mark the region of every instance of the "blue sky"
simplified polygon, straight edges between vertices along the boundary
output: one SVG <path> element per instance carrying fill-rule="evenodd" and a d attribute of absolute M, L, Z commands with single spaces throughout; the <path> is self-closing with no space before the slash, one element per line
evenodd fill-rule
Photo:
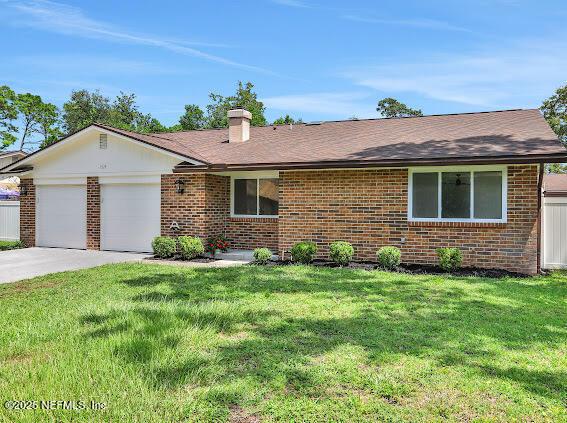
<path fill-rule="evenodd" d="M 114 96 L 121 91 L 136 93 L 142 109 L 169 125 L 175 123 L 187 103 L 207 105 L 209 91 L 230 95 L 238 80 L 251 81 L 267 107 L 267 117 L 271 120 L 285 113 L 308 120 L 376 117 L 376 101 L 391 95 L 428 114 L 536 107 L 558 87 L 567 82 L 567 5 L 563 1 L 503 0 L 450 1 L 367 1 L 279 0 L 176 1 L 144 2 L 123 0 L 68 2 L 0 0 L 0 37 L 3 47 L 0 81 L 19 92 L 27 91 L 39 94 L 46 100 L 61 106 L 73 89 L 100 89 L 105 95 Z"/>

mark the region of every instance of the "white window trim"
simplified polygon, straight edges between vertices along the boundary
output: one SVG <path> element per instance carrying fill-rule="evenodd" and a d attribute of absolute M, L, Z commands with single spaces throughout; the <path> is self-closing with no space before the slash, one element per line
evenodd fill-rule
<path fill-rule="evenodd" d="M 257 208 L 258 212 L 260 209 L 259 198 L 260 200 L 259 191 L 259 181 L 262 179 L 279 179 L 278 173 L 270 172 L 255 172 L 253 173 L 243 172 L 231 176 L 230 189 L 230 216 L 234 218 L 259 218 L 257 219 L 266 218 L 278 218 L 280 215 L 263 215 L 257 214 L 253 215 L 243 214 L 235 214 L 234 209 L 234 197 L 235 191 L 234 187 L 236 179 L 255 179 L 257 184 L 257 194 L 256 198 L 257 202 Z"/>
<path fill-rule="evenodd" d="M 435 167 L 417 167 L 408 169 L 408 208 L 407 215 L 408 221 L 419 222 L 449 222 L 472 223 L 507 223 L 507 214 L 508 168 L 506 165 L 498 166 L 487 166 L 457 166 Z M 441 197 L 442 193 L 442 186 L 441 173 L 448 172 L 459 172 L 492 171 L 502 171 L 502 218 L 498 219 L 481 219 L 473 218 L 474 214 L 474 178 L 471 174 L 470 204 L 470 214 L 471 218 L 442 218 L 441 213 L 442 201 Z M 413 218 L 413 173 L 438 173 L 438 218 Z"/>

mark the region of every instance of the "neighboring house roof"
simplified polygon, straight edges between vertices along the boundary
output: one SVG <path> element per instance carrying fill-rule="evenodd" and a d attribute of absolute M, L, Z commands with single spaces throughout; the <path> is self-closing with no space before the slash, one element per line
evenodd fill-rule
<path fill-rule="evenodd" d="M 544 195 L 549 196 L 567 196 L 567 174 L 545 174 L 543 181 L 543 187 Z"/>
<path fill-rule="evenodd" d="M 505 163 L 538 163 L 567 161 L 567 152 L 538 109 L 530 109 L 399 118 L 331 121 L 314 124 L 301 124 L 255 127 L 250 127 L 250 139 L 244 142 L 228 143 L 228 128 L 153 134 L 141 134 L 98 124 L 92 125 L 204 164 L 182 163 L 176 167 L 176 171 L 214 170 L 318 168 L 376 166 L 400 166 L 415 165 Z M 10 166 L 16 173 L 20 167 Z M 33 154 L 21 163 L 27 163 Z"/>
<path fill-rule="evenodd" d="M 28 154 L 24 152 L 19 150 L 15 150 L 13 151 L 0 151 L 0 158 L 2 158 L 13 155 L 21 155 L 22 157 L 27 155 Z"/>

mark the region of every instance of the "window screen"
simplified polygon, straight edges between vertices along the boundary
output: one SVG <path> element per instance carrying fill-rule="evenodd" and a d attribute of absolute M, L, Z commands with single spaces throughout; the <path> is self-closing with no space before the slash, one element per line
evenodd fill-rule
<path fill-rule="evenodd" d="M 279 179 L 259 179 L 259 199 L 260 215 L 278 215 L 279 197 Z"/>
<path fill-rule="evenodd" d="M 413 217 L 418 218 L 438 218 L 438 173 L 413 173 L 413 191 L 412 195 Z"/>
<path fill-rule="evenodd" d="M 488 171 L 486 172 L 474 172 L 474 218 L 481 219 L 502 219 L 502 172 L 498 171 Z"/>
<path fill-rule="evenodd" d="M 257 179 L 234 179 L 234 213 L 241 215 L 257 215 Z"/>

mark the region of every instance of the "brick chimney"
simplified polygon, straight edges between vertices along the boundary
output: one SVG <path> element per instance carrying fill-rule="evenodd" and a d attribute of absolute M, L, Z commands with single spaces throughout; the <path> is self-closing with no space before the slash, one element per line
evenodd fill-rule
<path fill-rule="evenodd" d="M 250 123 L 252 118 L 252 114 L 248 111 L 241 108 L 237 108 L 228 111 L 229 131 L 229 143 L 238 142 L 244 142 L 250 140 Z"/>

